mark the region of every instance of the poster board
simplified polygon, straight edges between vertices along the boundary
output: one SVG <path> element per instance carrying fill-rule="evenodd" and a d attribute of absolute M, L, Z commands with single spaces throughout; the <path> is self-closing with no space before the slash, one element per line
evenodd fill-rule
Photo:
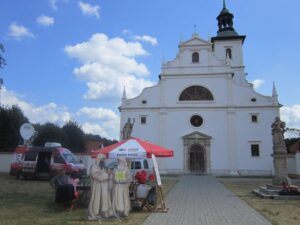
<path fill-rule="evenodd" d="M 121 181 L 125 181 L 126 179 L 126 173 L 122 171 L 116 171 L 115 174 L 115 180 L 121 182 Z"/>
<path fill-rule="evenodd" d="M 154 170 L 157 182 L 157 185 L 161 186 L 159 185 L 162 185 L 161 180 L 161 179 L 159 171 L 157 162 L 156 158 L 154 154 L 151 155 L 152 157 L 154 168 Z"/>

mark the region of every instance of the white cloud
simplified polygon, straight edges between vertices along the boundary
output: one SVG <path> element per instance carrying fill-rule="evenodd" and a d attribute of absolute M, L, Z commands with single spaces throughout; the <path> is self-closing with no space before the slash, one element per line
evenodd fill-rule
<path fill-rule="evenodd" d="M 14 22 L 10 25 L 9 30 L 9 36 L 10 36 L 16 39 L 20 39 L 24 37 L 28 37 L 33 38 L 34 36 L 30 31 L 29 29 L 24 26 L 20 25 L 19 25 L 15 22 Z"/>
<path fill-rule="evenodd" d="M 118 139 L 119 135 L 119 129 L 120 119 L 118 115 L 110 109 L 100 108 L 84 107 L 79 110 L 77 114 L 80 115 L 85 115 L 90 119 L 94 120 L 93 124 L 89 123 L 85 123 L 83 126 L 83 130 L 87 133 L 91 133 L 98 134 L 101 136 L 115 138 L 113 139 Z"/>
<path fill-rule="evenodd" d="M 58 8 L 57 3 L 58 5 L 58 2 L 68 3 L 70 1 L 68 0 L 49 0 L 50 5 L 53 10 L 57 10 Z"/>
<path fill-rule="evenodd" d="M 285 106 L 280 109 L 281 119 L 282 121 L 286 122 L 287 127 L 291 128 L 295 128 L 300 129 L 300 104 L 294 104 L 296 105 L 289 106 Z"/>
<path fill-rule="evenodd" d="M 54 18 L 48 16 L 42 15 L 40 16 L 36 19 L 36 21 L 37 23 L 43 26 L 50 26 L 54 24 Z"/>
<path fill-rule="evenodd" d="M 98 124 L 84 123 L 82 126 L 83 131 L 88 134 L 97 134 L 101 136 L 102 137 L 108 137 L 108 135 L 106 131 L 99 125 Z"/>
<path fill-rule="evenodd" d="M 78 4 L 79 7 L 84 15 L 93 16 L 97 17 L 98 19 L 100 16 L 100 12 L 99 14 L 100 7 L 97 5 L 93 5 L 95 6 L 90 5 L 90 4 L 79 1 Z"/>
<path fill-rule="evenodd" d="M 154 37 L 148 36 L 150 35 L 146 35 L 138 36 L 140 35 L 135 35 L 134 38 L 134 40 L 138 41 L 142 41 L 147 42 L 151 44 L 153 46 L 157 45 L 158 43 L 157 39 Z"/>
<path fill-rule="evenodd" d="M 48 122 L 54 123 L 58 125 L 62 125 L 66 122 L 70 120 L 72 115 L 67 111 L 66 107 L 61 107 L 54 103 L 49 103 L 45 105 L 41 106 L 36 106 L 32 104 L 28 103 L 24 100 L 16 93 L 8 90 L 4 87 L 1 91 L 1 104 L 4 105 L 10 106 L 14 105 L 18 105 L 22 110 L 23 111 L 25 116 L 33 123 L 40 123 L 42 124 Z"/>
<path fill-rule="evenodd" d="M 78 120 L 85 121 L 82 126 L 83 131 L 86 133 L 98 134 L 103 137 L 117 139 L 119 138 L 119 131 L 120 117 L 116 113 L 109 109 L 101 108 L 84 107 L 80 109 L 77 113 L 73 113 L 69 112 L 67 108 L 62 106 L 58 106 L 57 104 L 52 102 L 45 105 L 39 106 L 26 102 L 23 97 L 12 91 L 7 90 L 4 86 L 1 91 L 1 105 L 5 106 L 9 106 L 16 105 L 23 111 L 25 116 L 29 119 L 31 123 L 38 123 L 43 124 L 49 122 L 56 124 L 60 127 L 70 120 L 74 119 Z"/>
<path fill-rule="evenodd" d="M 120 98 L 122 94 L 123 88 L 125 85 L 128 97 L 133 97 L 140 93 L 143 88 L 154 85 L 152 81 L 145 79 L 149 74 L 147 67 L 142 63 L 138 63 L 135 57 L 147 55 L 147 51 L 143 49 L 142 45 L 138 42 L 127 42 L 121 38 L 118 37 L 109 39 L 105 34 L 99 33 L 93 35 L 87 42 L 83 42 L 72 46 L 66 46 L 65 51 L 70 57 L 77 58 L 83 65 L 74 69 L 74 73 L 77 77 L 86 82 L 89 91 L 83 96 L 87 99 L 94 99 L 92 100 L 107 98 Z"/>
<path fill-rule="evenodd" d="M 127 29 L 125 29 L 121 32 L 123 33 L 121 34 L 128 35 L 132 34 L 132 31 Z"/>
<path fill-rule="evenodd" d="M 119 116 L 114 112 L 112 110 L 103 108 L 84 107 L 79 110 L 78 114 L 81 115 L 83 114 L 88 116 L 90 118 L 99 120 L 104 121 L 108 121 L 112 120 L 117 121 L 119 120 Z"/>
<path fill-rule="evenodd" d="M 257 89 L 262 86 L 265 82 L 265 80 L 261 79 L 256 79 L 251 82 L 253 85 L 254 89 Z"/>

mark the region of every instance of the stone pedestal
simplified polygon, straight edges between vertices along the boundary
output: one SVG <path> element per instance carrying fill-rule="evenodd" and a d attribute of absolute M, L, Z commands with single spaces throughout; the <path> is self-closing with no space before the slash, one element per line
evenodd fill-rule
<path fill-rule="evenodd" d="M 289 154 L 287 154 L 285 150 L 281 149 L 281 151 L 278 151 L 278 149 L 274 149 L 274 154 L 272 154 L 273 159 L 274 171 L 275 172 L 274 177 L 272 182 L 274 186 L 280 186 L 284 184 L 289 185 L 291 185 L 291 181 L 289 177 L 288 176 L 288 160 Z"/>
<path fill-rule="evenodd" d="M 253 190 L 253 193 L 257 196 L 263 198 L 273 199 L 282 200 L 300 200 L 300 196 L 299 194 L 291 195 L 282 195 L 279 193 L 283 190 L 283 186 L 267 185 L 266 186 L 262 186 L 258 188 Z M 300 192 L 300 189 L 299 190 Z"/>

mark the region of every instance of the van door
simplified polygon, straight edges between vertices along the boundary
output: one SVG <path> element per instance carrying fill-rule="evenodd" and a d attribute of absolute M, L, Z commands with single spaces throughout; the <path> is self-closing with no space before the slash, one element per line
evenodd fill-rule
<path fill-rule="evenodd" d="M 35 176 L 36 164 L 37 160 L 37 156 L 38 152 L 36 151 L 28 151 L 24 153 L 24 158 L 21 163 L 22 165 L 22 170 L 17 174 L 17 178 L 23 177 L 24 178 L 29 177 L 33 177 Z"/>
<path fill-rule="evenodd" d="M 36 176 L 39 177 L 49 177 L 50 171 L 50 164 L 52 152 L 47 152 L 39 151 L 38 156 L 36 167 Z"/>
<path fill-rule="evenodd" d="M 51 164 L 50 169 L 50 176 L 53 177 L 57 175 L 59 170 L 64 169 L 65 165 L 66 164 L 64 159 L 60 153 L 59 151 L 53 151 L 52 156 Z"/>

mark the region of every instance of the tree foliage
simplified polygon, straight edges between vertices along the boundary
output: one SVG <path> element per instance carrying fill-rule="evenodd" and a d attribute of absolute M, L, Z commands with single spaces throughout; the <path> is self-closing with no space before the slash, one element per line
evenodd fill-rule
<path fill-rule="evenodd" d="M 46 142 L 55 142 L 60 143 L 64 146 L 66 142 L 67 138 L 67 137 L 63 130 L 58 126 L 52 123 L 47 123 L 42 125 L 38 124 L 35 124 L 33 125 L 35 129 L 38 133 L 36 138 L 33 142 L 33 145 L 38 146 L 44 146 Z"/>
<path fill-rule="evenodd" d="M 285 142 L 288 153 L 289 152 L 289 148 L 296 142 L 299 140 L 300 140 L 300 138 L 289 138 L 285 139 Z"/>
<path fill-rule="evenodd" d="M 24 115 L 21 109 L 17 106 L 13 105 L 12 107 L 6 107 L 0 106 L 0 147 L 1 151 L 13 151 L 16 146 L 20 143 L 22 143 L 22 139 L 19 132 L 20 126 L 24 123 L 29 122 L 29 121 Z"/>
<path fill-rule="evenodd" d="M 52 123 L 38 124 L 33 124 L 34 128 L 37 132 L 37 136 L 33 141 L 33 146 L 44 146 L 46 142 L 56 142 L 69 149 L 73 152 L 86 152 L 85 145 L 85 141 L 97 141 L 102 142 L 104 146 L 110 145 L 117 142 L 116 140 L 111 140 L 103 138 L 98 135 L 89 134 L 85 134 L 80 126 L 77 122 L 73 121 L 69 121 L 60 127 Z M 12 152 L 18 144 L 23 144 L 23 141 L 20 135 L 20 128 L 23 123 L 30 122 L 24 115 L 21 109 L 17 106 L 8 107 L 4 107 L 0 106 L 0 151 Z"/>
<path fill-rule="evenodd" d="M 89 134 L 85 134 L 85 141 L 97 141 L 102 142 L 103 146 L 106 147 L 106 146 L 114 144 L 118 142 L 117 140 L 111 140 L 104 138 L 103 138 L 98 135 Z"/>
<path fill-rule="evenodd" d="M 4 68 L 2 67 L 6 65 L 6 61 L 4 57 L 3 59 L 2 53 L 6 52 L 5 51 L 5 49 L 3 45 L 3 44 L 0 43 L 0 68 Z"/>
<path fill-rule="evenodd" d="M 82 152 L 85 150 L 84 139 L 84 135 L 85 135 L 82 129 L 78 123 L 74 121 L 68 121 L 62 128 L 63 132 L 65 133 L 67 138 L 66 140 L 65 147 L 69 149 L 73 152 Z"/>

